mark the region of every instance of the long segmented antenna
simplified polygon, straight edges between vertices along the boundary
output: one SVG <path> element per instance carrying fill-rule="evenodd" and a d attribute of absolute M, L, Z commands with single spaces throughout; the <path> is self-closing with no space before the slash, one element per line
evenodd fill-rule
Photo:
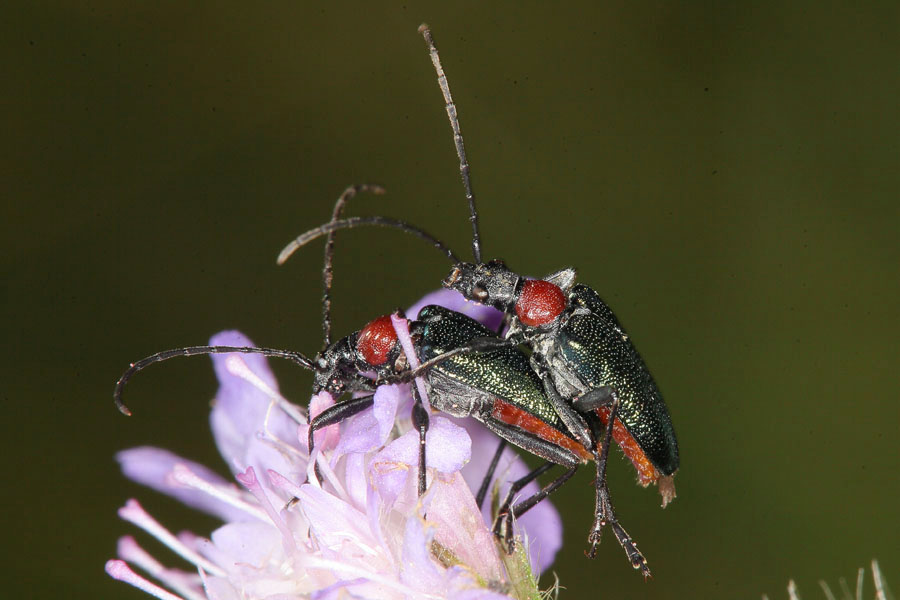
<path fill-rule="evenodd" d="M 316 370 L 313 362 L 300 352 L 277 349 L 252 347 L 213 346 L 192 346 L 163 351 L 144 358 L 132 364 L 117 381 L 113 395 L 115 404 L 119 411 L 130 417 L 132 412 L 121 400 L 124 388 L 133 375 L 152 364 L 174 358 L 201 355 L 231 353 L 260 354 L 267 356 L 287 359 L 311 371 Z"/>
<path fill-rule="evenodd" d="M 425 231 L 408 223 L 387 217 L 376 216 L 368 217 L 352 217 L 327 223 L 302 234 L 288 244 L 279 254 L 277 260 L 277 265 L 283 265 L 295 251 L 304 245 L 322 236 L 334 231 L 364 226 L 378 226 L 398 229 L 429 242 L 455 264 L 462 263 L 461 259 L 444 243 Z"/>
<path fill-rule="evenodd" d="M 457 110 L 451 95 L 447 78 L 442 67 L 438 52 L 434 43 L 432 35 L 427 24 L 423 23 L 418 29 L 425 39 L 443 96 L 446 110 L 453 132 L 456 151 L 460 162 L 460 171 L 468 202 L 473 233 L 472 247 L 475 264 L 482 264 L 478 216 L 475 204 L 475 200 L 471 182 L 470 169 L 467 160 Z"/>
<path fill-rule="evenodd" d="M 331 291 L 333 282 L 334 230 L 327 234 L 324 253 L 324 263 L 322 275 L 323 283 L 322 309 L 323 321 L 323 351 L 331 345 Z M 358 184 L 346 188 L 336 202 L 332 214 L 331 223 L 339 220 L 347 201 L 348 201 L 360 192 L 367 192 L 379 195 L 386 193 L 383 187 L 373 184 Z"/>

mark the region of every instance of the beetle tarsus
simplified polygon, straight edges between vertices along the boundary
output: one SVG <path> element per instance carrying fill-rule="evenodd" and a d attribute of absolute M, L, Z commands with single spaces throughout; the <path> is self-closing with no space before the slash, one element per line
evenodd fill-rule
<path fill-rule="evenodd" d="M 640 569 L 645 579 L 652 576 L 646 559 L 638 549 L 635 542 L 617 522 L 611 522 L 610 525 L 620 544 L 626 552 L 628 558 L 634 569 Z"/>

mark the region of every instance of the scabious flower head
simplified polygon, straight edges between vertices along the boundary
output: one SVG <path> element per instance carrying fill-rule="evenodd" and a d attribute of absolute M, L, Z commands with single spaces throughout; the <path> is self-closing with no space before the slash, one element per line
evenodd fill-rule
<path fill-rule="evenodd" d="M 214 440 L 238 484 L 231 482 L 203 466 L 161 449 L 145 447 L 122 451 L 117 457 L 126 476 L 221 519 L 225 523 L 206 538 L 190 533 L 173 534 L 144 511 L 136 500 L 129 500 L 118 514 L 153 535 L 194 566 L 192 571 L 166 567 L 142 549 L 132 537 L 120 538 L 117 559 L 107 562 L 107 573 L 160 598 L 193 600 L 379 598 L 443 598 L 465 600 L 537 596 L 534 576 L 551 564 L 561 542 L 560 516 L 547 500 L 518 520 L 519 551 L 510 557 L 499 549 L 490 531 L 490 506 L 479 511 L 473 497 L 500 440 L 475 422 L 433 414 L 427 436 L 427 491 L 421 499 L 417 494 L 418 434 L 409 424 L 412 399 L 408 385 L 379 386 L 371 409 L 317 432 L 312 456 L 307 450 L 307 412 L 284 399 L 264 356 L 252 354 L 212 355 L 219 386 L 210 419 Z M 414 316 L 424 304 L 443 304 L 496 327 L 500 317 L 496 311 L 464 302 L 455 292 L 440 291 L 428 296 L 408 312 Z M 512 481 L 529 471 L 513 452 L 506 450 L 497 472 L 500 480 Z M 234 331 L 214 335 L 211 345 L 252 346 L 251 340 Z M 314 417 L 336 401 L 324 391 L 311 398 L 308 412 Z M 160 585 L 134 573 L 128 564 L 139 567 Z M 317 462 L 324 480 L 320 485 L 312 467 Z M 522 498 L 536 491 L 534 484 L 522 491 Z M 494 493 L 505 494 L 504 485 Z"/>

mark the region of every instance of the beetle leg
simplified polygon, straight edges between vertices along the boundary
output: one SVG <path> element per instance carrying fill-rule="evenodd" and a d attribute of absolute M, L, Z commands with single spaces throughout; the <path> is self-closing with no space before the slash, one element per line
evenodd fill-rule
<path fill-rule="evenodd" d="M 609 421 L 606 428 L 602 442 L 599 456 L 596 460 L 597 470 L 597 484 L 602 486 L 605 490 L 607 486 L 606 474 L 609 450 L 611 446 L 612 435 L 613 429 L 619 406 L 618 395 L 610 388 L 606 387 L 604 388 L 598 388 L 598 390 L 606 389 L 612 399 L 612 406 Z"/>
<path fill-rule="evenodd" d="M 513 500 L 523 487 L 553 467 L 555 463 L 547 462 L 511 484 L 504 501 L 500 507 L 493 528 L 493 533 L 505 543 L 508 554 L 512 554 L 514 550 L 513 520 L 518 518 L 530 509 L 546 498 L 572 477 L 578 468 L 577 464 L 573 466 L 546 486 L 524 500 L 511 506 Z"/>
<path fill-rule="evenodd" d="M 610 498 L 608 488 L 604 485 L 603 489 L 598 489 L 598 505 L 602 505 L 602 516 L 596 520 L 588 539 L 592 548 L 585 554 L 590 558 L 594 558 L 596 551 L 596 546 L 600 543 L 601 529 L 605 524 L 609 524 L 619 543 L 625 551 L 628 559 L 634 569 L 640 569 L 645 578 L 652 576 L 646 559 L 639 550 L 635 542 L 618 522 Z"/>
<path fill-rule="evenodd" d="M 594 450 L 596 444 L 587 423 L 562 397 L 557 390 L 548 366 L 542 356 L 532 352 L 530 360 L 533 369 L 541 380 L 548 399 L 562 422 L 579 443 L 589 450 Z"/>
<path fill-rule="evenodd" d="M 506 440 L 501 437 L 497 449 L 487 470 L 475 498 L 477 506 L 481 511 L 488 488 L 507 444 Z"/>
<path fill-rule="evenodd" d="M 339 402 L 330 407 L 310 421 L 308 433 L 308 450 L 311 455 L 314 445 L 314 433 L 318 430 L 333 424 L 338 423 L 357 414 L 362 411 L 372 406 L 374 402 L 374 394 Z M 318 461 L 314 466 L 316 477 L 321 485 L 323 478 L 318 466 Z"/>
<path fill-rule="evenodd" d="M 612 387 L 608 386 L 600 386 L 600 387 L 589 390 L 575 398 L 572 402 L 573 407 L 580 413 L 584 414 L 592 412 L 599 408 L 607 407 L 615 401 L 615 393 Z"/>
<path fill-rule="evenodd" d="M 499 420 L 479 414 L 472 415 L 494 433 L 508 442 L 540 458 L 566 467 L 570 467 L 587 462 L 569 450 L 561 446 L 543 439 Z"/>
<path fill-rule="evenodd" d="M 611 500 L 606 478 L 606 470 L 614 423 L 619 405 L 618 394 L 611 388 L 604 386 L 583 396 L 581 398 L 589 397 L 586 406 L 599 399 L 609 404 L 608 398 L 612 399 L 612 407 L 598 457 L 595 450 L 597 471 L 596 488 L 596 502 L 594 523 L 588 538 L 591 547 L 587 553 L 588 557 L 593 558 L 596 553 L 596 546 L 600 543 L 602 528 L 608 523 L 619 543 L 625 551 L 628 558 L 634 568 L 641 570 L 645 578 L 651 576 L 650 569 L 645 558 L 638 549 L 635 542 L 618 522 Z"/>
<path fill-rule="evenodd" d="M 512 552 L 513 529 L 512 522 L 557 489 L 571 477 L 579 465 L 583 463 L 580 457 L 567 449 L 522 430 L 516 427 L 483 414 L 475 414 L 474 417 L 481 422 L 490 430 L 507 442 L 546 460 L 546 464 L 534 470 L 521 479 L 514 481 L 498 511 L 493 528 L 495 534 L 506 542 L 508 552 Z M 528 483 L 547 471 L 555 464 L 561 465 L 569 470 L 537 493 L 514 505 L 515 495 Z M 496 451 L 494 460 L 498 461 L 503 447 Z M 486 489 L 484 482 L 481 486 Z"/>
<path fill-rule="evenodd" d="M 412 421 L 413 425 L 419 434 L 419 448 L 418 463 L 417 486 L 418 496 L 423 496 L 426 489 L 426 436 L 429 425 L 429 416 L 424 406 L 416 385 L 411 386 L 414 400 L 414 404 L 412 410 Z"/>

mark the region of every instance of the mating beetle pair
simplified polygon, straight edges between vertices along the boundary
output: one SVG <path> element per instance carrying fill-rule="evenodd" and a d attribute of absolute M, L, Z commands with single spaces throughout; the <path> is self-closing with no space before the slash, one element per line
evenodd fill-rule
<path fill-rule="evenodd" d="M 322 235 L 346 228 L 370 225 L 396 228 L 428 240 L 455 262 L 443 286 L 459 291 L 468 299 L 500 309 L 506 316 L 505 344 L 513 345 L 526 344 L 531 350 L 530 367 L 542 381 L 547 401 L 553 406 L 568 435 L 594 456 L 598 468 L 596 517 L 589 538 L 592 555 L 604 523 L 609 522 L 635 567 L 649 573 L 645 562 L 616 522 L 605 481 L 605 467 L 610 435 L 614 438 L 635 466 L 640 484 L 658 483 L 664 507 L 675 497 L 673 477 L 679 466 L 678 448 L 670 416 L 651 374 L 612 311 L 592 288 L 575 283 L 575 271 L 567 268 L 542 280 L 530 280 L 511 271 L 501 260 L 482 262 L 477 214 L 457 112 L 430 33 L 424 26 L 421 30 L 429 46 L 453 132 L 472 223 L 474 264 L 462 262 L 430 234 L 408 223 L 384 217 L 359 217 L 333 221 L 302 234 L 282 251 L 278 263 L 283 263 L 297 248 Z M 472 351 L 496 346 L 498 340 L 485 338 L 468 343 Z M 541 457 L 539 449 L 525 438 L 515 444 Z M 569 464 L 559 459 L 556 464 Z"/>
<path fill-rule="evenodd" d="M 511 272 L 502 261 L 455 265 L 444 286 L 461 292 L 466 297 L 497 308 L 511 315 L 506 339 L 516 343 L 527 343 L 533 350 L 532 365 L 543 378 L 549 376 L 560 395 L 569 399 L 578 412 L 596 411 L 604 424 L 608 419 L 611 396 L 618 396 L 618 419 L 624 427 L 617 436 L 618 441 L 634 464 L 642 484 L 659 483 L 664 506 L 676 496 L 672 479 L 679 463 L 677 443 L 669 414 L 653 378 L 614 314 L 592 288 L 574 283 L 575 270 L 567 269 L 551 275 L 545 280 L 528 280 Z"/>
<path fill-rule="evenodd" d="M 589 459 L 590 455 L 570 436 L 546 397 L 540 380 L 530 368 L 527 356 L 519 348 L 505 343 L 492 331 L 470 317 L 438 305 L 429 305 L 420 310 L 418 319 L 407 324 L 416 359 L 405 355 L 390 315 L 374 319 L 361 329 L 329 345 L 312 360 L 299 352 L 265 348 L 222 346 L 197 346 L 160 352 L 133 364 L 118 381 L 114 395 L 117 405 L 122 412 L 131 414 L 121 401 L 122 391 L 132 375 L 153 363 L 179 356 L 227 353 L 254 353 L 288 359 L 314 373 L 313 394 L 325 390 L 338 399 L 346 393 L 359 392 L 363 395 L 341 400 L 312 419 L 308 429 L 308 449 L 312 453 L 315 432 L 373 407 L 376 384 L 410 381 L 419 374 L 424 380 L 432 407 L 457 417 L 472 416 L 503 438 L 555 463 L 570 466 L 569 471 L 542 491 L 513 505 L 517 492 L 553 465 L 542 466 L 513 483 L 500 507 L 494 529 L 512 547 L 512 521 L 548 495 L 572 475 L 576 465 Z M 419 434 L 418 494 L 425 494 L 425 439 L 429 417 L 414 386 L 412 422 Z M 481 507 L 506 442 L 499 446 L 478 493 L 477 504 Z M 325 340 L 330 337 L 330 314 L 329 308 L 330 276 L 325 275 Z M 328 244 L 323 273 L 330 273 L 332 245 Z M 495 346 L 483 351 L 472 351 L 470 346 L 476 339 L 478 344 Z M 351 188 L 338 201 L 339 205 L 360 188 Z M 520 429 L 523 423 L 528 423 L 531 434 Z M 414 360 L 421 362 L 416 369 L 409 364 Z M 362 373 L 376 373 L 373 380 Z"/>
<path fill-rule="evenodd" d="M 422 376 L 434 407 L 457 416 L 472 415 L 502 437 L 497 457 L 507 441 L 549 461 L 514 485 L 501 509 L 494 531 L 510 539 L 509 521 L 539 502 L 572 476 L 579 465 L 594 459 L 597 466 L 595 518 L 589 538 L 592 555 L 603 526 L 609 523 L 633 566 L 650 575 L 645 559 L 616 519 L 604 477 L 611 438 L 616 441 L 635 465 L 642 485 L 658 481 L 664 505 L 674 497 L 672 478 L 678 467 L 678 450 L 670 418 L 651 375 L 610 309 L 591 288 L 574 284 L 575 272 L 569 268 L 540 281 L 518 276 L 499 261 L 482 262 L 477 215 L 462 138 L 454 104 L 429 30 L 420 29 L 428 44 L 453 130 L 472 221 L 474 263 L 465 263 L 433 237 L 412 225 L 383 217 L 338 218 L 348 195 L 342 196 L 329 223 L 298 238 L 281 253 L 280 263 L 309 240 L 327 233 L 324 306 L 326 348 L 314 361 L 297 352 L 272 349 L 199 346 L 158 353 L 132 366 L 118 382 L 115 396 L 119 407 L 122 387 L 132 374 L 151 363 L 174 356 L 230 352 L 254 352 L 288 359 L 315 372 L 315 388 L 339 394 L 345 391 L 374 391 L 375 383 L 362 374 L 376 370 L 380 382 L 399 382 Z M 434 306 L 424 308 L 410 326 L 417 358 L 426 364 L 413 370 L 403 361 L 396 335 L 384 317 L 371 322 L 362 330 L 329 346 L 329 295 L 334 231 L 362 225 L 379 225 L 401 229 L 427 239 L 453 260 L 454 266 L 444 285 L 471 299 L 504 311 L 507 328 L 503 337 L 461 314 Z M 310 423 L 310 447 L 313 431 L 367 409 L 372 403 L 372 395 L 339 402 Z M 535 495 L 511 507 L 514 492 L 555 465 L 563 465 L 567 471 Z M 417 397 L 412 420 L 420 434 L 419 491 L 424 491 L 424 445 L 427 415 Z M 481 503 L 492 475 L 491 469 L 478 495 Z M 530 348 L 530 356 L 518 348 L 521 344 Z"/>

